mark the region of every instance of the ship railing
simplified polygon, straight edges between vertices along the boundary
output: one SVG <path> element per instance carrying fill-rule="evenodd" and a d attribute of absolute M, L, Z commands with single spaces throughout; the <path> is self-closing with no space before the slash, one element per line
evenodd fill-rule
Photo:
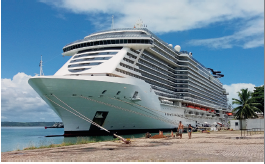
<path fill-rule="evenodd" d="M 147 71 L 149 73 L 154 74 L 159 76 L 163 76 L 163 78 L 168 78 L 168 75 L 166 73 L 162 72 L 161 71 L 156 69 L 156 68 L 151 65 L 148 64 L 147 66 L 147 64 L 140 61 L 138 62 L 140 66 L 138 67 L 141 68 L 143 70 Z"/>
<path fill-rule="evenodd" d="M 156 40 L 153 41 L 158 45 L 159 45 L 159 47 L 172 56 L 175 56 L 173 57 L 178 58 L 179 54 L 180 56 L 179 52 L 175 51 L 176 50 L 172 48 L 174 47 L 170 47 L 167 43 L 163 42 L 166 44 L 161 44 L 160 42 L 162 41 L 158 38 L 159 39 L 155 38 Z"/>
<path fill-rule="evenodd" d="M 198 71 L 193 69 L 192 67 L 188 66 L 189 69 L 194 71 L 189 73 L 194 74 L 194 76 L 199 77 L 201 79 L 206 80 L 204 79 L 198 75 L 196 75 L 193 73 L 194 72 L 199 72 Z M 204 81 L 207 83 L 213 86 L 214 87 L 218 86 L 216 87 L 220 87 L 220 84 L 217 84 L 213 82 L 213 84 L 208 82 L 209 81 Z M 204 76 L 207 80 L 209 77 L 210 76 Z M 203 76 L 202 74 L 199 75 Z M 216 86 L 215 86 L 215 85 L 216 85 Z"/>
<path fill-rule="evenodd" d="M 217 96 L 211 93 L 204 90 L 204 92 L 208 92 L 207 93 L 203 93 L 203 90 L 196 89 L 196 88 L 192 86 L 192 87 L 189 88 L 190 90 L 195 91 L 204 96 L 214 98 L 216 102 L 217 101 L 221 103 L 225 103 L 224 102 L 223 100 L 219 100 L 221 99 Z"/>
<path fill-rule="evenodd" d="M 172 98 L 181 99 L 184 97 L 178 96 L 167 94 L 162 93 L 155 91 L 156 94 L 160 96 L 165 96 L 163 97 Z"/>
<path fill-rule="evenodd" d="M 171 91 L 167 89 L 153 85 L 151 85 L 151 88 L 155 90 L 158 90 L 163 92 L 174 93 L 174 91 Z"/>
<path fill-rule="evenodd" d="M 207 81 L 203 81 L 206 79 L 200 79 L 202 78 L 198 76 L 191 72 L 190 71 L 188 76 L 195 79 L 197 78 L 194 78 L 196 77 L 198 77 L 197 80 L 201 82 L 200 83 L 204 83 L 205 85 L 205 83 L 210 85 L 213 89 L 221 93 L 223 93 L 217 89 L 217 86 L 215 86 Z M 193 80 L 191 80 L 195 83 L 199 83 L 198 82 L 196 82 Z M 192 76 L 190 75 L 194 75 Z M 196 76 L 194 77 L 193 76 L 194 76 Z"/>
<path fill-rule="evenodd" d="M 211 107 L 217 109 L 221 108 L 221 106 L 218 106 L 210 103 L 204 102 L 200 100 L 198 100 L 193 98 L 185 97 L 182 99 L 187 100 L 193 102 L 199 103 L 203 105 Z"/>
<path fill-rule="evenodd" d="M 169 56 L 165 54 L 161 51 L 159 50 L 155 47 L 151 47 L 150 49 L 161 55 L 171 61 L 173 60 L 169 57 Z"/>
<path fill-rule="evenodd" d="M 151 58 L 152 58 L 165 65 L 168 66 L 166 62 L 165 62 L 159 58 L 150 53 L 149 51 L 145 50 L 144 49 L 143 53 Z"/>
<path fill-rule="evenodd" d="M 210 94 L 215 94 L 211 92 L 213 92 L 213 91 L 209 89 L 205 86 L 202 85 L 197 82 L 196 82 L 190 78 L 189 81 L 189 85 L 191 85 L 193 87 L 198 88 L 197 85 L 199 86 L 207 92 L 212 93 Z M 225 102 L 226 100 L 222 98 Z M 219 94 L 222 94 L 220 91 Z M 206 87 L 207 89 L 208 90 L 205 89 Z M 216 89 L 213 90 L 216 91 Z"/>
<path fill-rule="evenodd" d="M 209 98 L 199 95 L 198 93 L 191 90 L 188 92 L 190 93 L 197 97 L 200 97 L 209 101 L 214 102 L 215 102 L 215 101 Z"/>
<path fill-rule="evenodd" d="M 140 72 L 141 72 L 143 77 L 147 77 L 151 80 L 153 80 L 157 81 L 161 83 L 165 83 L 165 80 L 166 79 L 160 78 L 162 77 L 158 75 L 158 76 L 153 74 L 149 74 L 151 73 L 144 70 L 140 70 Z M 170 85 L 170 86 L 174 85 L 174 83 L 168 80 L 166 80 L 167 83 L 166 84 Z"/>
<path fill-rule="evenodd" d="M 170 94 L 174 96 L 178 96 L 176 95 L 179 94 L 179 93 L 175 91 L 174 93 L 174 91 L 170 91 L 163 89 L 155 87 L 151 87 L 156 91 L 157 91 L 161 93 L 164 92 L 162 93 Z M 185 92 L 184 90 L 183 92 Z"/>
<path fill-rule="evenodd" d="M 169 76 L 165 73 L 167 72 L 163 72 L 161 71 L 165 71 L 161 69 L 161 70 L 154 66 L 146 62 L 141 59 L 141 60 L 138 61 L 137 66 L 138 64 L 140 69 L 140 66 L 142 70 L 142 67 L 148 68 L 149 69 L 154 72 L 154 71 L 157 72 L 166 77 Z"/>
<path fill-rule="evenodd" d="M 168 70 L 168 67 L 160 63 L 148 56 L 144 54 L 141 56 L 141 59 L 143 59 L 149 62 L 154 63 L 160 67 L 161 67 L 166 70 Z"/>
<path fill-rule="evenodd" d="M 114 34 L 103 34 L 96 36 L 90 36 L 89 38 L 89 36 L 83 39 L 77 40 L 66 45 L 66 46 L 76 43 L 85 41 L 94 40 L 102 39 L 111 38 L 119 38 L 134 37 L 141 37 L 148 38 L 152 37 L 150 35 L 142 34 L 126 34 L 120 35 L 122 34 L 118 34 L 112 33 Z"/>
<path fill-rule="evenodd" d="M 196 62 L 203 68 L 202 71 L 206 72 L 204 73 L 209 73 L 208 70 L 209 72 L 208 68 L 207 68 L 193 57 L 191 56 L 189 57 L 192 59 Z M 216 81 L 219 85 L 224 85 L 218 80 L 217 82 L 217 79 L 215 79 Z"/>
<path fill-rule="evenodd" d="M 141 60 L 138 61 L 140 62 L 142 60 L 143 60 L 143 61 L 148 63 L 148 65 L 152 66 L 153 69 L 154 68 L 158 67 L 158 66 L 153 66 L 154 65 L 150 63 L 152 61 L 150 61 L 145 58 L 140 58 Z M 164 72 L 169 74 L 170 72 L 165 68 L 160 65 L 159 66 L 159 70 L 160 68 L 162 71 L 166 71 Z M 161 68 L 161 67 L 162 67 L 163 68 Z M 156 68 L 156 70 L 157 70 L 157 69 Z M 168 74 L 166 74 L 166 75 L 167 75 Z"/>
<path fill-rule="evenodd" d="M 147 32 L 154 38 L 160 42 L 166 47 L 172 51 L 174 53 L 178 54 L 173 48 L 168 46 L 168 44 L 159 38 L 153 33 L 146 28 L 116 28 L 118 29 L 105 30 L 89 34 L 91 35 L 99 33 L 114 31 L 128 30 L 129 31 L 137 31 L 142 30 Z"/>
<path fill-rule="evenodd" d="M 172 67 L 173 70 L 184 71 L 189 70 L 186 68 L 177 68 L 173 69 Z"/>
<path fill-rule="evenodd" d="M 190 82 L 193 82 L 193 83 L 188 83 L 194 87 L 199 88 L 196 85 L 198 85 L 202 87 L 202 89 L 204 89 L 206 91 L 206 89 L 205 88 L 208 88 L 204 86 L 193 80 L 191 78 L 189 79 Z M 212 92 L 212 90 L 209 89 L 207 89 L 207 92 Z M 219 94 L 223 94 L 219 91 Z M 215 91 L 216 89 L 214 89 Z M 194 84 L 193 84 L 194 83 Z"/>

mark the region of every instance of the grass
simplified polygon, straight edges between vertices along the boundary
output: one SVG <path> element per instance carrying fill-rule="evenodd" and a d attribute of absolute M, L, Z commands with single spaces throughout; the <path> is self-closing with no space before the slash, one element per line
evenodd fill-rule
<path fill-rule="evenodd" d="M 103 142 L 100 140 L 88 140 L 85 138 L 81 137 L 77 137 L 77 139 L 76 143 L 68 142 L 64 142 L 60 144 L 54 144 L 44 145 L 42 144 L 38 147 L 34 145 L 31 143 L 30 142 L 29 147 L 22 149 L 25 150 L 32 150 L 36 149 L 51 148 L 59 147 L 68 146 L 75 145 L 86 144 L 90 143 Z M 116 141 L 120 139 L 116 138 L 112 140 L 105 140 L 108 141 Z"/>

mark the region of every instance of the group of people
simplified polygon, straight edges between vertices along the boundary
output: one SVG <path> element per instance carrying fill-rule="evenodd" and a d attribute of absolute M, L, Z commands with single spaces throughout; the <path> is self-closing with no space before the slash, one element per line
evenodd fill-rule
<path fill-rule="evenodd" d="M 184 128 L 184 126 L 181 121 L 179 123 L 178 130 L 180 137 L 180 139 L 182 139 L 182 135 Z M 190 123 L 188 126 L 188 135 L 189 139 L 191 139 L 192 127 Z"/>

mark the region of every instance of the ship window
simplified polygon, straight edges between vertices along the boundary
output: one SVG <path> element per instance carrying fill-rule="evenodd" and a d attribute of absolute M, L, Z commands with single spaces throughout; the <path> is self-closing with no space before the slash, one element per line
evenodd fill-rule
<path fill-rule="evenodd" d="M 132 39 L 132 43 L 136 43 L 136 40 L 134 39 Z"/>
<path fill-rule="evenodd" d="M 103 45 L 103 41 L 98 42 L 101 44 L 99 45 Z"/>
<path fill-rule="evenodd" d="M 133 97 L 134 98 L 136 98 L 138 94 L 138 92 L 136 90 L 134 94 Z"/>
<path fill-rule="evenodd" d="M 127 43 L 128 40 L 124 40 L 124 43 Z"/>
<path fill-rule="evenodd" d="M 101 93 L 103 94 L 108 90 L 105 90 Z"/>
<path fill-rule="evenodd" d="M 94 42 L 94 45 L 99 45 L 99 41 L 95 41 L 97 42 Z"/>
<path fill-rule="evenodd" d="M 104 40 L 104 44 L 107 44 L 107 42 L 108 41 Z"/>
<path fill-rule="evenodd" d="M 76 45 L 79 47 L 77 48 L 80 48 L 80 44 Z"/>
<path fill-rule="evenodd" d="M 141 43 L 144 43 L 144 40 L 141 40 Z"/>
<path fill-rule="evenodd" d="M 128 40 L 128 43 L 132 43 L 132 41 L 130 40 Z"/>
<path fill-rule="evenodd" d="M 145 43 L 148 44 L 148 40 L 145 40 Z"/>
<path fill-rule="evenodd" d="M 107 40 L 107 44 L 111 44 L 110 40 Z"/>
<path fill-rule="evenodd" d="M 115 40 L 115 44 L 119 44 L 119 40 Z"/>
<path fill-rule="evenodd" d="M 140 44 L 140 40 L 136 40 L 138 44 L 139 42 Z"/>
<path fill-rule="evenodd" d="M 121 91 L 118 91 L 116 95 L 119 95 Z"/>
<path fill-rule="evenodd" d="M 120 43 L 123 43 L 123 40 L 120 40 Z"/>
<path fill-rule="evenodd" d="M 111 40 L 111 44 L 115 44 L 115 40 Z"/>

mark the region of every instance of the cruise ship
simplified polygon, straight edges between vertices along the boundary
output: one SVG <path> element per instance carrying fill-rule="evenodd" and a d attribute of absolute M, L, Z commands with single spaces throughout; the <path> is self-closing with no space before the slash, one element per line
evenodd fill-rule
<path fill-rule="evenodd" d="M 181 51 L 181 47 L 177 45 L 173 46 L 163 41 L 145 27 L 140 27 L 117 29 L 112 29 L 93 33 L 81 39 L 64 46 L 62 55 L 72 57 L 52 76 L 45 76 L 41 75 L 30 78 L 28 82 L 32 87 L 63 121 L 65 136 L 76 135 L 93 135 L 104 134 L 105 131 L 87 121 L 87 118 L 108 130 L 119 134 L 128 133 L 154 132 L 172 130 L 177 129 L 180 120 L 185 125 L 190 124 L 194 127 L 204 124 L 221 124 L 226 125 L 232 115 L 231 111 L 232 107 L 228 104 L 227 93 L 219 79 L 224 76 L 221 72 L 204 66 L 194 58 L 192 53 L 187 51 Z"/>

